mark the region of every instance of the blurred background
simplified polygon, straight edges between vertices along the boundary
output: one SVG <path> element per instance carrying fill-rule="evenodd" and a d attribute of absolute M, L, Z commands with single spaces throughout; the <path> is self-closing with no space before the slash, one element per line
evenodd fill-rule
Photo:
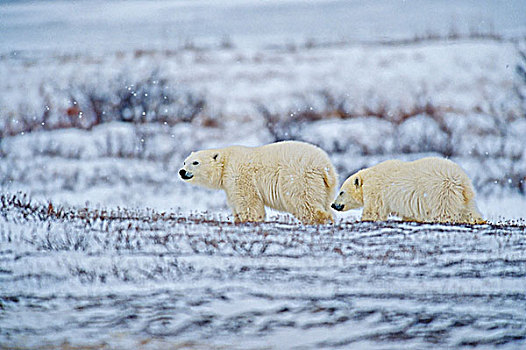
<path fill-rule="evenodd" d="M 185 186 L 176 176 L 185 156 L 193 150 L 237 144 L 253 146 L 288 139 L 310 141 L 326 150 L 337 167 L 341 181 L 357 170 L 389 158 L 412 159 L 430 155 L 447 156 L 462 165 L 474 182 L 482 212 L 491 219 L 520 217 L 525 212 L 526 140 L 526 53 L 524 46 L 526 31 L 526 2 L 517 0 L 501 1 L 438 0 L 388 1 L 273 0 L 269 1 L 208 0 L 114 1 L 2 1 L 0 5 L 0 184 L 4 192 L 22 191 L 30 196 L 70 206 L 102 206 L 149 207 L 184 211 L 227 211 L 223 193 Z"/>

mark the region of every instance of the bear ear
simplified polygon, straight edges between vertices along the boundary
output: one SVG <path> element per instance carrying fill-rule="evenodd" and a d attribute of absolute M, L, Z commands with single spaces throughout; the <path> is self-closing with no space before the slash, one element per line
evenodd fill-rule
<path fill-rule="evenodd" d="M 219 157 L 219 153 L 215 153 L 212 158 L 213 160 L 217 161 Z"/>
<path fill-rule="evenodd" d="M 354 184 L 357 189 L 359 187 L 362 186 L 363 183 L 361 178 L 357 176 L 355 179 Z"/>

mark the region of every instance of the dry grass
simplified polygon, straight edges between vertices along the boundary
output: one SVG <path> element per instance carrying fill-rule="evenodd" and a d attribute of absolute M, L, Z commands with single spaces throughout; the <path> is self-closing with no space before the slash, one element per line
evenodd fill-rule
<path fill-rule="evenodd" d="M 116 121 L 138 124 L 154 123 L 168 125 L 174 125 L 181 122 L 191 122 L 200 116 L 202 124 L 213 125 L 216 121 L 206 114 L 206 100 L 203 95 L 187 90 L 177 88 L 165 78 L 161 77 L 158 69 L 153 69 L 149 76 L 141 80 L 128 84 L 122 83 L 131 80 L 124 76 L 119 76 L 108 83 L 108 92 L 99 87 L 81 83 L 70 86 L 68 90 L 70 105 L 66 108 L 54 105 L 53 90 L 49 91 L 42 85 L 40 90 L 44 103 L 39 113 L 30 112 L 21 105 L 17 115 L 3 116 L 4 126 L 0 131 L 1 137 L 42 130 L 53 130 L 71 128 L 75 128 L 88 130 L 100 124 Z"/>
<path fill-rule="evenodd" d="M 304 227 L 299 222 L 289 216 L 281 216 L 274 220 L 257 223 L 234 223 L 230 218 L 205 212 L 186 215 L 179 213 L 159 212 L 150 208 L 140 209 L 133 209 L 117 207 L 112 209 L 74 208 L 66 208 L 54 205 L 50 201 L 46 204 L 32 201 L 30 197 L 23 193 L 0 195 L 0 215 L 9 221 L 39 221 L 58 220 L 64 222 L 79 220 L 89 225 L 95 222 L 133 222 L 154 224 L 163 222 L 176 224 L 191 225 L 195 224 L 229 228 L 252 226 L 273 225 L 296 227 Z M 496 229 L 526 229 L 526 220 L 509 220 L 481 225 L 457 224 L 439 224 L 443 226 L 475 227 L 482 226 L 487 230 Z M 334 226 L 335 231 L 351 229 L 361 231 L 366 228 L 360 226 L 368 226 L 396 227 L 399 222 L 393 221 L 373 223 L 356 221 L 357 222 L 344 222 L 340 221 L 328 226 Z M 410 224 L 421 225 L 415 223 Z"/>

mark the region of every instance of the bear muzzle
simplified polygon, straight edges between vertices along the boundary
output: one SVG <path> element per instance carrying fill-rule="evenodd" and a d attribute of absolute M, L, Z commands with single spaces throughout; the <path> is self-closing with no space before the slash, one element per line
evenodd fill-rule
<path fill-rule="evenodd" d="M 193 178 L 193 174 L 190 173 L 183 169 L 182 168 L 179 172 L 179 174 L 183 180 L 191 180 L 189 179 Z"/>
<path fill-rule="evenodd" d="M 343 210 L 345 205 L 343 204 L 339 204 L 333 203 L 332 202 L 331 207 L 334 209 L 338 211 L 342 211 Z"/>

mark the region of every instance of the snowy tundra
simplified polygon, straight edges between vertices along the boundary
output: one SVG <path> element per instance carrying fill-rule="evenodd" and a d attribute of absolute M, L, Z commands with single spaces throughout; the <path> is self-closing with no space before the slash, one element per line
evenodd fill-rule
<path fill-rule="evenodd" d="M 526 136 L 526 57 L 524 45 L 526 2 L 480 0 L 395 1 L 294 0 L 266 1 L 75 1 L 48 0 L 36 2 L 3 1 L 0 7 L 0 348 L 98 348 L 127 349 L 189 348 L 200 349 L 283 349 L 488 348 L 517 349 L 526 347 L 525 297 L 526 281 L 525 216 Z M 360 210 L 336 213 L 334 224 L 304 226 L 294 217 L 267 209 L 265 222 L 235 224 L 223 192 L 187 185 L 177 177 L 180 166 L 190 151 L 238 145 L 252 147 L 285 140 L 306 141 L 324 149 L 342 180 L 359 170 L 392 158 L 407 161 L 436 155 L 457 162 L 472 180 L 480 210 L 489 223 L 483 225 L 407 223 L 393 216 L 382 222 L 359 222 Z"/>

